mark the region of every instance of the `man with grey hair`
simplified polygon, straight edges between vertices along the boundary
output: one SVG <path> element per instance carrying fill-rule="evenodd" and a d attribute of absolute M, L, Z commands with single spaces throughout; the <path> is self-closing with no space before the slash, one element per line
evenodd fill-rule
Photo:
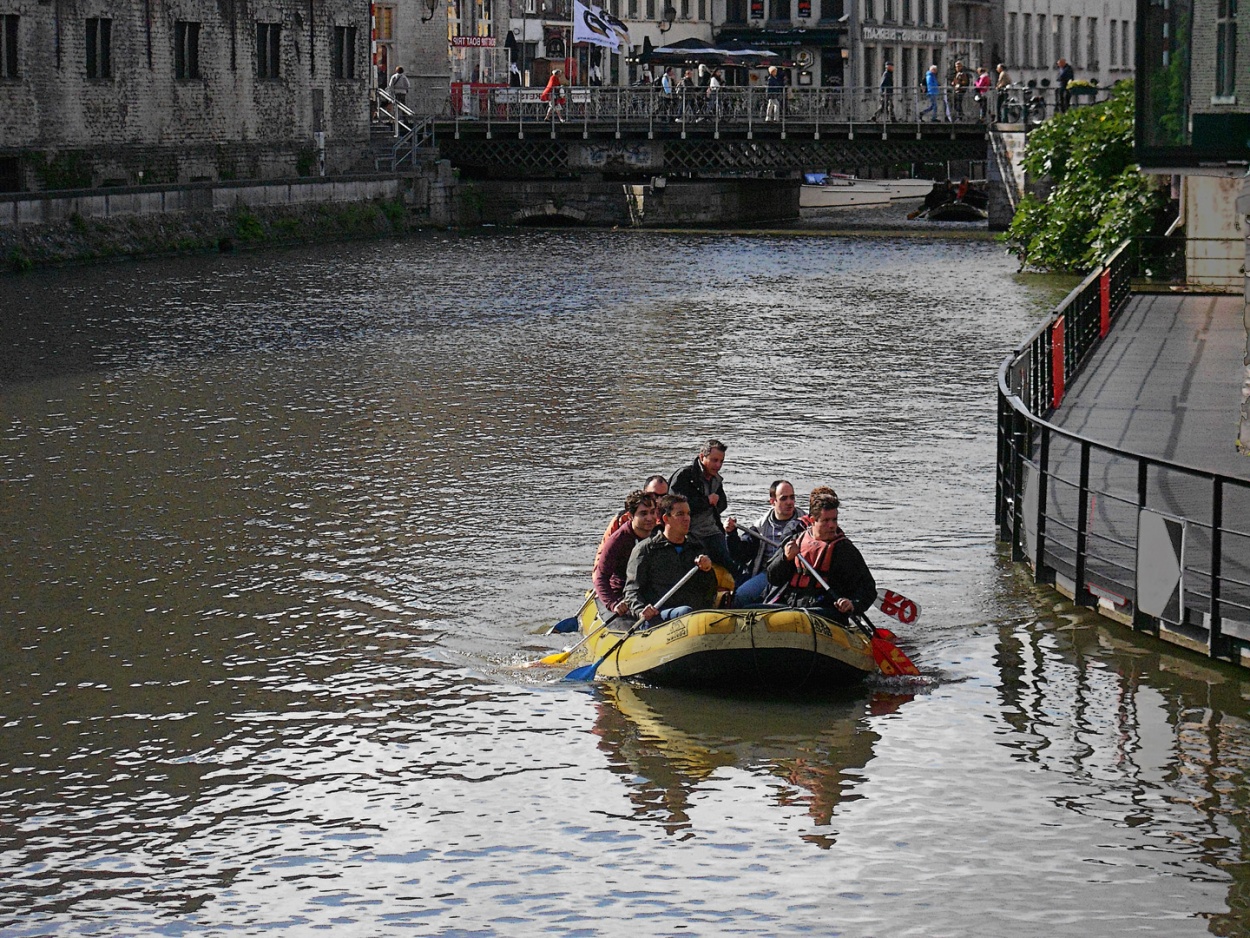
<path fill-rule="evenodd" d="M 690 503 L 691 522 L 690 533 L 703 542 L 712 561 L 732 571 L 734 566 L 728 550 L 727 535 L 735 530 L 736 523 L 733 517 L 722 518 L 728 503 L 720 473 L 725 458 L 726 444 L 716 439 L 709 439 L 703 445 L 693 462 L 675 471 L 669 478 L 670 493 L 683 495 Z"/>

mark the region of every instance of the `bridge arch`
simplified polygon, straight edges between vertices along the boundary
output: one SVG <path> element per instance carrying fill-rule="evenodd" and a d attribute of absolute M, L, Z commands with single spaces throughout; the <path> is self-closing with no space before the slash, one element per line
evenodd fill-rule
<path fill-rule="evenodd" d="M 550 199 L 543 203 L 524 206 L 513 213 L 508 220 L 511 224 L 520 226 L 529 225 L 584 225 L 588 223 L 588 214 L 584 211 L 569 205 L 558 205 Z"/>

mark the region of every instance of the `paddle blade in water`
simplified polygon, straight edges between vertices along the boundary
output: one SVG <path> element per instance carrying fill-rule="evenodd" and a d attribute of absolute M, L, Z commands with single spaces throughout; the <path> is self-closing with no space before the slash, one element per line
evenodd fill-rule
<path fill-rule="evenodd" d="M 906 675 L 911 676 L 917 676 L 921 673 L 918 668 L 901 649 L 886 637 L 881 634 L 882 629 L 871 640 L 873 655 L 882 674 L 888 676 Z"/>
<path fill-rule="evenodd" d="M 558 622 L 553 625 L 547 634 L 558 633 L 566 633 L 578 631 L 579 623 L 577 617 L 569 617 Z"/>
<path fill-rule="evenodd" d="M 571 650 L 554 653 L 543 657 L 535 661 L 526 663 L 523 667 L 545 667 L 556 666 L 564 663 L 571 655 Z"/>
<path fill-rule="evenodd" d="M 599 663 L 594 661 L 594 663 L 578 667 L 572 670 L 565 675 L 563 680 L 568 681 L 588 681 L 594 679 Z"/>

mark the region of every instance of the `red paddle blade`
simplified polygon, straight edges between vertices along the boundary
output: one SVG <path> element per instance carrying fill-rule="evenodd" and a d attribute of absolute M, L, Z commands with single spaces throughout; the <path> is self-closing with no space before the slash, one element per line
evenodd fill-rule
<path fill-rule="evenodd" d="M 911 676 L 917 676 L 921 673 L 915 664 L 908 658 L 906 654 L 891 641 L 881 635 L 880 631 L 873 638 L 871 644 L 874 657 L 882 674 L 888 676 L 906 675 Z"/>

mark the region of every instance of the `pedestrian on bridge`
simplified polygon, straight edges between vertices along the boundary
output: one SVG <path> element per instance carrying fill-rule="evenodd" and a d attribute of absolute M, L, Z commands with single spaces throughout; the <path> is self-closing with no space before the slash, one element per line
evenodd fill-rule
<path fill-rule="evenodd" d="M 675 85 L 672 67 L 665 67 L 661 79 L 661 95 L 660 110 L 661 116 L 668 118 L 673 117 L 675 110 L 674 106 L 675 98 Z"/>
<path fill-rule="evenodd" d="M 719 118 L 720 114 L 720 92 L 723 82 L 723 76 L 720 69 L 717 69 L 712 72 L 707 86 L 707 90 L 706 94 L 709 112 L 713 118 Z"/>
<path fill-rule="evenodd" d="M 1074 78 L 1074 69 L 1065 58 L 1059 58 L 1056 64 L 1057 69 L 1056 110 L 1061 113 L 1066 112 L 1070 105 L 1070 93 L 1067 86 Z"/>
<path fill-rule="evenodd" d="M 780 121 L 781 105 L 785 87 L 785 79 L 780 76 L 777 66 L 769 66 L 766 82 L 766 99 L 765 122 L 773 122 Z"/>
<path fill-rule="evenodd" d="M 932 64 L 925 75 L 925 92 L 929 100 L 928 106 L 922 110 L 918 116 L 918 121 L 922 121 L 925 114 L 933 113 L 932 122 L 940 121 L 940 115 L 938 110 L 939 98 L 941 94 L 941 84 L 938 74 L 938 65 Z"/>
<path fill-rule="evenodd" d="M 966 69 L 962 61 L 956 61 L 954 71 L 949 82 L 952 92 L 954 119 L 962 121 L 965 116 L 965 100 L 968 89 L 972 85 L 971 75 Z M 947 114 L 949 120 L 951 115 Z"/>
<path fill-rule="evenodd" d="M 888 121 L 895 121 L 895 116 L 893 96 L 894 92 L 894 64 L 887 61 L 884 67 L 884 71 L 879 84 L 880 92 L 880 105 L 870 120 L 874 121 L 881 117 Z"/>
<path fill-rule="evenodd" d="M 979 119 L 983 124 L 987 119 L 988 107 L 991 84 L 991 78 L 986 68 L 982 66 L 977 69 L 978 73 L 974 86 L 975 99 L 979 107 Z"/>
<path fill-rule="evenodd" d="M 994 86 L 996 95 L 996 119 L 1000 122 L 1004 122 L 1006 118 L 1006 110 L 1009 90 L 1011 85 L 1011 78 L 1003 63 L 999 63 L 996 68 L 997 74 L 997 79 Z"/>
<path fill-rule="evenodd" d="M 564 81 L 561 68 L 555 67 L 552 71 L 546 86 L 540 96 L 540 100 L 548 102 L 548 108 L 544 119 L 550 121 L 557 117 L 562 122 L 566 121 L 564 108 L 565 100 Z"/>

